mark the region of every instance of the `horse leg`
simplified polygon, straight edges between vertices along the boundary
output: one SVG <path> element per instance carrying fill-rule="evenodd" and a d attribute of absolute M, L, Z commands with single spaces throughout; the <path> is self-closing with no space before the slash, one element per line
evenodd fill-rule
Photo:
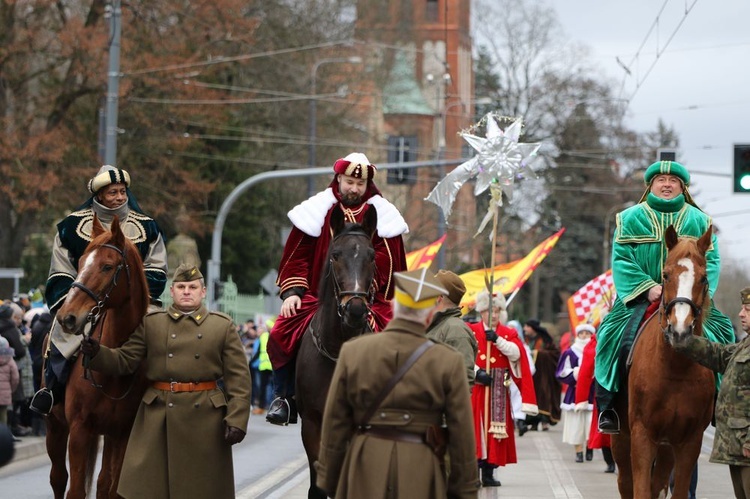
<path fill-rule="evenodd" d="M 648 434 L 642 423 L 631 421 L 631 448 L 635 451 L 631 455 L 634 499 L 651 499 L 651 494 L 652 470 L 657 453 L 657 444 L 655 444 L 649 439 Z"/>
<path fill-rule="evenodd" d="M 308 490 L 308 499 L 326 499 L 326 493 L 316 486 L 317 473 L 314 468 L 314 463 L 317 459 L 319 454 L 321 437 L 320 433 L 320 423 L 313 418 L 303 416 L 301 432 L 303 443 L 308 460 L 310 476 L 310 486 Z"/>
<path fill-rule="evenodd" d="M 667 445 L 662 444 L 657 447 L 656 459 L 653 470 L 652 485 L 652 497 L 666 498 L 669 486 L 669 480 L 674 464 L 674 453 L 672 447 Z"/>
<path fill-rule="evenodd" d="M 682 445 L 675 447 L 674 485 L 672 496 L 675 499 L 684 499 L 688 498 L 691 477 L 699 456 L 702 442 L 702 434 L 699 434 L 698 438 L 693 439 L 693 441 L 687 442 Z"/>
<path fill-rule="evenodd" d="M 84 428 L 84 422 L 77 421 L 71 425 L 68 446 L 68 457 L 70 465 L 70 488 L 68 492 L 67 498 L 72 499 L 85 498 L 90 488 L 97 457 L 98 453 L 98 436 L 91 433 Z"/>
<path fill-rule="evenodd" d="M 63 499 L 67 485 L 68 475 L 66 464 L 66 458 L 68 434 L 68 429 L 66 423 L 59 418 L 62 410 L 58 409 L 46 417 L 46 449 L 51 462 L 50 479 L 50 484 L 52 488 L 55 499 Z"/>
<path fill-rule="evenodd" d="M 611 448 L 612 454 L 618 469 L 618 474 L 617 479 L 618 489 L 621 499 L 633 499 L 633 483 L 631 457 L 631 441 L 629 435 L 622 431 L 617 435 L 612 435 L 611 442 Z"/>

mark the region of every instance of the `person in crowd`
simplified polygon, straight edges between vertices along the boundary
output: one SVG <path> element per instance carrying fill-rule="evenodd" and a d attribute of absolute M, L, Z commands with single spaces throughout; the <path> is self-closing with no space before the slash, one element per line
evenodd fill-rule
<path fill-rule="evenodd" d="M 611 448 L 611 435 L 601 433 L 598 429 L 598 410 L 596 404 L 592 404 L 592 398 L 595 391 L 595 381 L 594 377 L 596 345 L 596 333 L 584 347 L 579 366 L 578 378 L 576 385 L 575 403 L 577 411 L 592 410 L 591 425 L 586 449 L 601 449 L 604 460 L 606 464 L 605 473 L 615 473 L 616 467 Z"/>
<path fill-rule="evenodd" d="M 494 296 L 490 306 L 490 295 L 486 290 L 477 295 L 475 309 L 480 315 L 481 321 L 470 325 L 477 339 L 478 353 L 476 360 L 475 384 L 471 395 L 478 466 L 481 472 L 481 484 L 486 487 L 500 486 L 501 482 L 494 477 L 494 470 L 498 467 L 517 462 L 513 417 L 510 400 L 510 385 L 513 381 L 520 389 L 522 401 L 522 410 L 528 414 L 535 415 L 538 410 L 530 366 L 522 344 L 515 329 L 506 326 L 507 316 L 505 297 L 500 293 Z"/>
<path fill-rule="evenodd" d="M 712 341 L 706 336 L 687 335 L 684 340 L 674 345 L 675 349 L 704 366 L 722 375 L 722 381 L 716 401 L 715 410 L 715 418 L 716 426 L 710 462 L 728 465 L 735 496 L 739 499 L 750 499 L 750 434 L 746 431 L 750 425 L 750 400 L 746 396 L 746 387 L 750 385 L 750 369 L 747 364 L 750 359 L 750 340 L 747 335 L 741 341 L 725 345 Z M 750 286 L 740 291 L 741 305 L 739 314 L 742 330 L 746 333 L 750 333 Z"/>
<path fill-rule="evenodd" d="M 4 337 L 0 336 L 0 425 L 7 425 L 9 409 L 12 409 L 13 395 L 19 383 L 19 376 L 18 369 L 14 360 L 14 349 L 9 346 L 8 340 Z"/>
<path fill-rule="evenodd" d="M 378 215 L 377 230 L 372 240 L 375 251 L 375 265 L 374 300 L 371 306 L 370 326 L 373 331 L 380 331 L 392 316 L 389 301 L 393 295 L 393 273 L 407 269 L 402 236 L 408 232 L 408 226 L 396 207 L 383 197 L 374 182 L 376 168 L 363 153 L 352 153 L 334 163 L 334 177 L 328 188 L 296 206 L 288 214 L 292 227 L 281 258 L 277 281 L 282 301 L 280 313 L 270 334 L 268 352 L 273 368 L 275 398 L 265 418 L 272 424 L 285 425 L 297 422 L 296 404 L 294 400 L 295 360 L 300 341 L 317 307 L 317 288 L 326 265 L 326 256 L 331 242 L 330 215 L 335 205 L 340 205 L 348 222 L 361 222 L 367 210 L 375 209 Z"/>
<path fill-rule="evenodd" d="M 87 184 L 92 197 L 57 224 L 57 232 L 53 243 L 51 263 L 45 291 L 46 302 L 53 316 L 57 313 L 78 273 L 79 260 L 92 239 L 93 220 L 95 215 L 105 228 L 109 229 L 114 217 L 118 217 L 122 231 L 137 246 L 143 262 L 153 309 L 161 306 L 160 297 L 165 288 L 167 277 L 167 254 L 162 232 L 155 220 L 144 214 L 130 190 L 131 178 L 127 171 L 104 164 Z M 48 414 L 54 404 L 62 402 L 70 369 L 70 360 L 79 350 L 81 335 L 65 334 L 59 323 L 55 321 L 50 332 L 50 341 L 45 357 L 45 387 L 37 391 L 31 402 L 31 409 L 41 414 Z"/>
<path fill-rule="evenodd" d="M 127 446 L 117 493 L 124 498 L 163 497 L 194 497 L 235 498 L 232 446 L 244 440 L 250 412 L 251 380 L 243 346 L 230 317 L 222 313 L 209 311 L 203 303 L 206 293 L 204 279 L 198 267 L 182 263 L 176 270 L 170 290 L 174 304 L 167 309 L 147 313 L 141 325 L 121 347 L 112 349 L 100 345 L 93 335 L 82 342 L 81 352 L 91 357 L 90 368 L 112 375 L 126 375 L 135 372 L 141 363 L 145 362 L 145 374 L 151 385 L 144 393 Z"/>
<path fill-rule="evenodd" d="M 575 339 L 568 349 L 563 352 L 558 363 L 556 374 L 558 379 L 568 387 L 561 404 L 563 427 L 562 439 L 564 443 L 573 445 L 575 450 L 575 461 L 581 464 L 584 460 L 584 447 L 589 439 L 589 433 L 592 420 L 592 406 L 576 405 L 577 381 L 579 377 L 580 365 L 585 347 L 595 332 L 595 328 L 591 324 L 578 324 L 575 330 Z M 586 461 L 591 461 L 593 457 L 593 449 L 587 448 L 585 454 Z M 591 397 L 593 403 L 593 391 Z"/>
<path fill-rule="evenodd" d="M 250 368 L 253 375 L 253 414 L 264 414 L 266 411 L 270 402 L 269 397 L 269 387 L 271 386 L 272 370 L 271 362 L 268 355 L 267 346 L 269 335 L 269 328 L 272 328 L 274 321 L 270 318 L 266 323 L 258 328 L 259 336 L 254 345 L 250 363 Z"/>
<path fill-rule="evenodd" d="M 18 322 L 15 318 L 14 305 L 11 301 L 7 300 L 0 307 L 0 336 L 8 341 L 10 347 L 14 352 L 13 360 L 19 371 L 19 380 L 22 374 L 18 366 L 28 354 L 28 350 L 18 327 Z M 16 387 L 13 393 L 11 406 L 8 415 L 8 425 L 15 437 L 19 437 L 28 436 L 31 432 L 31 428 L 23 427 L 20 423 L 20 414 L 19 407 L 24 399 L 23 385 L 20 381 Z"/>
<path fill-rule="evenodd" d="M 393 304 L 393 319 L 381 333 L 362 335 L 343 344 L 334 372 L 324 412 L 319 458 L 315 465 L 318 487 L 337 499 L 363 499 L 389 497 L 414 498 L 477 498 L 478 485 L 468 386 L 463 359 L 459 353 L 447 346 L 425 339 L 426 326 L 430 323 L 438 297 L 447 295 L 448 291 L 426 268 L 394 274 L 396 288 Z M 443 461 L 446 450 L 450 457 L 450 468 L 446 474 Z"/>
<path fill-rule="evenodd" d="M 512 413 L 514 422 L 520 438 L 528 431 L 528 426 L 526 421 L 527 415 L 524 409 L 521 393 L 517 385 L 513 382 L 511 377 L 510 393 Z M 526 343 L 521 323 L 517 320 L 509 320 L 507 326 L 515 329 L 526 353 L 530 369 L 531 375 L 535 374 L 535 368 L 530 348 Z"/>
<path fill-rule="evenodd" d="M 598 426 L 603 433 L 617 433 L 620 429 L 620 419 L 614 408 L 614 398 L 622 383 L 625 362 L 640 324 L 658 309 L 662 292 L 662 268 L 666 259 L 663 235 L 670 225 L 674 226 L 678 235 L 699 238 L 712 224 L 711 218 L 697 207 L 689 192 L 690 174 L 684 166 L 674 161 L 659 161 L 646 168 L 644 179 L 647 187 L 639 202 L 617 215 L 612 247 L 612 273 L 617 295 L 611 310 L 603 320 L 598 330 L 596 373 L 596 400 L 600 412 Z M 730 320 L 714 307 L 712 300 L 703 320 L 704 333 L 709 340 L 723 344 L 734 342 L 733 329 Z M 719 283 L 720 269 L 720 255 L 715 234 L 706 256 L 709 297 L 713 297 Z"/>
<path fill-rule="evenodd" d="M 32 412 L 29 408 L 29 402 L 34 392 L 32 366 L 32 361 L 29 349 L 29 345 L 31 338 L 31 333 L 24 318 L 25 310 L 22 305 L 14 301 L 8 303 L 12 311 L 12 319 L 21 335 L 21 343 L 25 353 L 16 362 L 20 377 L 20 383 L 13 395 L 13 409 L 10 421 L 12 430 L 16 436 L 27 436 L 33 434 L 32 421 Z"/>
<path fill-rule="evenodd" d="M 427 329 L 427 338 L 437 342 L 442 342 L 452 347 L 462 355 L 466 369 L 467 379 L 470 387 L 474 385 L 475 372 L 474 367 L 477 354 L 477 341 L 473 332 L 461 318 L 462 313 L 459 305 L 466 291 L 465 284 L 459 276 L 450 271 L 442 269 L 434 276 L 449 293 L 438 297 L 434 315 Z"/>
<path fill-rule="evenodd" d="M 560 400 L 561 396 L 561 384 L 555 375 L 560 356 L 560 352 L 556 343 L 545 328 L 540 325 L 539 321 L 531 319 L 524 324 L 525 337 L 534 358 L 535 372 L 533 376 L 539 412 L 538 416 L 529 422 L 533 429 L 538 429 L 540 422 L 543 431 L 547 431 L 550 425 L 557 424 L 561 416 Z"/>

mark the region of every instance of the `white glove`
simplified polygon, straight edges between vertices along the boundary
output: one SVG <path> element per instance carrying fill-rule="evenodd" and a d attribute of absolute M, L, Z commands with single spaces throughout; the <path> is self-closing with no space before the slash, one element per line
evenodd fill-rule
<path fill-rule="evenodd" d="M 577 412 L 588 410 L 588 402 L 581 402 L 574 405 L 574 411 Z"/>
<path fill-rule="evenodd" d="M 575 366 L 577 367 L 574 367 L 572 372 L 573 374 L 574 379 L 577 381 L 579 376 L 579 366 Z"/>

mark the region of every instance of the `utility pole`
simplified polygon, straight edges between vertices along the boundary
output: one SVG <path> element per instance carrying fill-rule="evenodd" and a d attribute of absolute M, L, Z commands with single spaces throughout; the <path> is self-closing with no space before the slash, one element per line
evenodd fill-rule
<path fill-rule="evenodd" d="M 112 0 L 112 4 L 107 7 L 110 11 L 110 30 L 111 36 L 109 48 L 108 82 L 106 103 L 105 126 L 105 143 L 104 164 L 116 166 L 117 147 L 119 83 L 120 75 L 120 52 L 121 30 L 121 0 Z"/>

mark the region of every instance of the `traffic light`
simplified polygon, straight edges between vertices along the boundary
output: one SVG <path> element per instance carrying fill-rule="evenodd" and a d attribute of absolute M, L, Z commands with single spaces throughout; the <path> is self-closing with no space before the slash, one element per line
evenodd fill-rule
<path fill-rule="evenodd" d="M 733 177 L 735 193 L 750 193 L 750 145 L 734 145 L 734 173 Z"/>

